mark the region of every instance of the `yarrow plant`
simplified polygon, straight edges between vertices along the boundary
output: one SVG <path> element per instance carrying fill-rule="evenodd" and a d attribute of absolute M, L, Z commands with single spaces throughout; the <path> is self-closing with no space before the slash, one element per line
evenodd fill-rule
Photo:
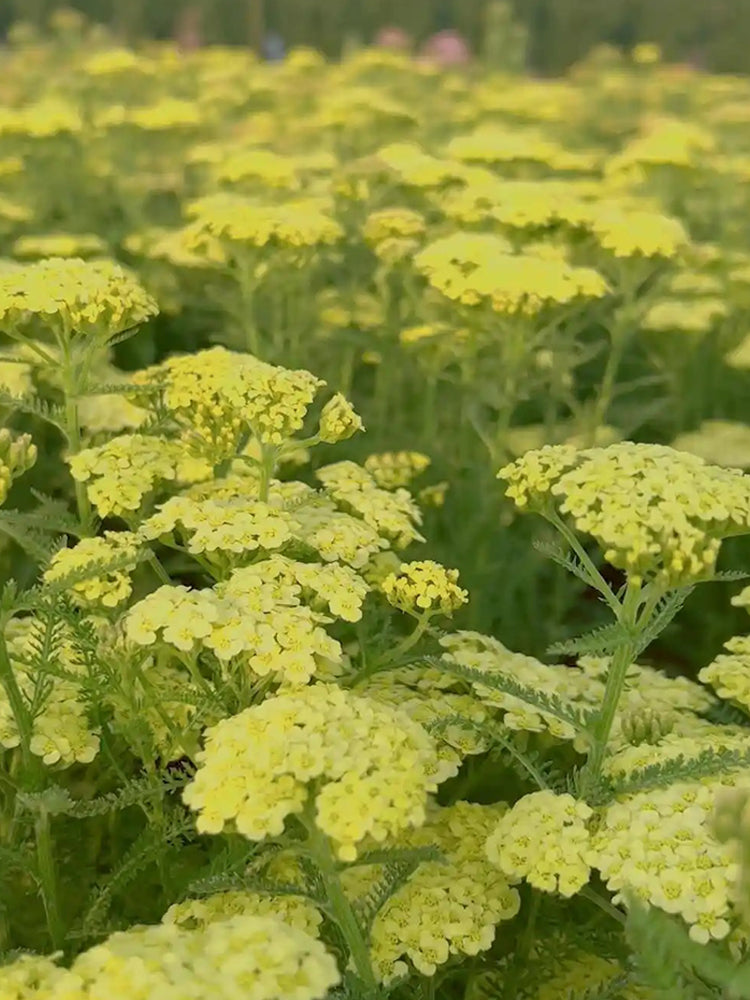
<path fill-rule="evenodd" d="M 332 65 L 311 49 L 270 65 L 245 49 L 129 50 L 70 13 L 61 16 L 49 38 L 14 32 L 4 55 L 0 224 L 9 258 L 0 262 L 0 1000 L 715 1000 L 748 996 L 748 768 L 750 767 L 750 638 L 728 632 L 718 587 L 737 578 L 750 532 L 745 378 L 750 348 L 744 339 L 750 270 L 747 252 L 747 82 L 661 64 L 653 45 L 626 57 L 601 52 L 558 81 L 505 73 L 502 32 L 518 43 L 503 5 L 489 5 L 493 32 L 486 64 L 447 73 L 403 53 L 364 49 Z M 750 590 L 734 598 L 739 633 Z"/>

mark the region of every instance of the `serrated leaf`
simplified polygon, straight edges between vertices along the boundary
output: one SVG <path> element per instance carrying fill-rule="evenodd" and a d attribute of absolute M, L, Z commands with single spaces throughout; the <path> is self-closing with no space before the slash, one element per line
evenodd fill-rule
<path fill-rule="evenodd" d="M 18 411 L 33 415 L 55 426 L 64 434 L 66 433 L 65 411 L 63 407 L 34 395 L 14 396 L 8 393 L 0 391 L 0 406 L 5 406 Z"/>
<path fill-rule="evenodd" d="M 610 779 L 607 799 L 612 799 L 620 795 L 629 795 L 642 791 L 660 787 L 667 787 L 678 781 L 688 780 L 695 781 L 750 766 L 750 748 L 742 750 L 729 748 L 707 748 L 694 757 L 688 758 L 683 755 L 629 772 L 627 775 Z"/>
<path fill-rule="evenodd" d="M 579 732 L 587 733 L 589 724 L 597 713 L 582 710 L 556 695 L 535 689 L 521 683 L 506 675 L 488 673 L 459 664 L 446 657 L 427 657 L 422 658 L 421 662 L 479 686 L 499 691 L 516 698 L 570 725 Z"/>
<path fill-rule="evenodd" d="M 160 857 L 172 842 L 184 836 L 195 832 L 192 818 L 181 815 L 167 822 L 166 828 L 159 829 L 147 826 L 127 852 L 121 858 L 119 863 L 104 882 L 100 883 L 94 891 L 92 899 L 81 921 L 81 933 L 85 936 L 95 936 L 106 918 L 113 897 L 130 883 L 146 868 Z"/>
<path fill-rule="evenodd" d="M 673 591 L 667 595 L 658 603 L 651 620 L 640 634 L 634 649 L 634 659 L 639 655 L 662 633 L 683 607 L 687 599 L 692 593 L 694 588 L 691 586 Z"/>
<path fill-rule="evenodd" d="M 547 652 L 552 655 L 588 655 L 601 656 L 610 655 L 626 645 L 634 643 L 637 637 L 636 632 L 619 623 L 612 623 L 570 639 L 557 642 L 548 647 Z"/>
<path fill-rule="evenodd" d="M 535 549 L 541 554 L 559 565 L 568 572 L 579 579 L 588 587 L 594 587 L 594 582 L 586 569 L 573 553 L 567 552 L 561 547 L 555 543 L 547 541 L 535 540 L 533 544 Z"/>

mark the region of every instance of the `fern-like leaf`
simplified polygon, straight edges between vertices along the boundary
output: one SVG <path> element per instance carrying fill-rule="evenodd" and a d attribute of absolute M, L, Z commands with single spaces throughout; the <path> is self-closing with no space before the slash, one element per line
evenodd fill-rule
<path fill-rule="evenodd" d="M 66 426 L 65 421 L 65 412 L 63 407 L 31 394 L 20 396 L 14 396 L 6 392 L 0 391 L 0 405 L 14 410 L 32 415 L 56 427 L 64 434 Z"/>
<path fill-rule="evenodd" d="M 585 711 L 557 696 L 525 685 L 504 674 L 492 674 L 457 663 L 446 657 L 436 657 L 428 656 L 421 658 L 421 662 L 444 672 L 463 679 L 475 685 L 501 692 L 516 698 L 541 711 L 547 713 L 568 724 L 578 731 L 585 733 L 597 713 L 590 711 Z"/>
<path fill-rule="evenodd" d="M 77 584 L 96 577 L 105 577 L 112 573 L 119 571 L 129 571 L 132 567 L 134 562 L 141 562 L 147 557 L 147 550 L 143 550 L 134 557 L 129 554 L 124 554 L 92 561 L 52 581 L 45 582 L 44 589 L 50 595 L 62 594 Z"/>
<path fill-rule="evenodd" d="M 689 780 L 693 781 L 750 766 L 750 748 L 742 750 L 727 748 L 706 748 L 694 758 L 687 758 L 683 755 L 635 770 L 622 777 L 612 779 L 609 785 L 607 799 L 660 787 L 667 787 L 678 781 Z"/>
<path fill-rule="evenodd" d="M 692 941 L 683 923 L 658 909 L 644 906 L 642 902 L 634 898 L 629 901 L 625 934 L 633 951 L 640 980 L 650 987 L 654 995 L 665 1000 L 717 1000 L 721 997 L 731 997 L 741 1000 L 750 998 L 750 964 L 737 965 L 721 952 L 716 945 L 700 945 Z"/>
<path fill-rule="evenodd" d="M 612 623 L 572 638 L 554 643 L 546 651 L 551 655 L 581 655 L 604 656 L 611 655 L 617 650 L 635 641 L 636 633 L 620 623 Z"/>
<path fill-rule="evenodd" d="M 594 583 L 587 569 L 573 553 L 565 550 L 556 543 L 544 540 L 534 540 L 534 547 L 540 554 L 561 566 L 565 570 L 580 580 L 588 587 L 595 587 Z"/>
<path fill-rule="evenodd" d="M 659 601 L 650 622 L 640 634 L 634 652 L 634 656 L 639 656 L 664 630 L 671 622 L 683 607 L 686 601 L 693 591 L 694 587 L 685 587 L 671 592 Z"/>
<path fill-rule="evenodd" d="M 120 892 L 163 854 L 169 845 L 187 835 L 195 832 L 192 818 L 181 815 L 169 820 L 165 829 L 156 829 L 148 825 L 121 859 L 118 865 L 105 881 L 97 887 L 81 922 L 81 931 L 84 936 L 97 936 L 107 916 L 113 897 Z"/>
<path fill-rule="evenodd" d="M 14 542 L 38 565 L 44 567 L 48 564 L 58 547 L 56 540 L 51 540 L 48 533 L 43 530 L 42 523 L 32 514 L 28 515 L 22 512 L 11 510 L 2 510 L 0 514 L 0 531 Z"/>
<path fill-rule="evenodd" d="M 409 880 L 425 858 L 416 853 L 410 853 L 386 863 L 383 867 L 383 875 L 366 894 L 355 901 L 353 908 L 359 924 L 369 939 L 373 925 L 378 914 L 386 904 Z M 440 860 L 439 852 L 435 853 L 439 856 L 433 860 Z"/>

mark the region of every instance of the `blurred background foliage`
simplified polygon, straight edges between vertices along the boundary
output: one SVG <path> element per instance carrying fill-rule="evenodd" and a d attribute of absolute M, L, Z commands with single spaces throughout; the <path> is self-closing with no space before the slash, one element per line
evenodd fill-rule
<path fill-rule="evenodd" d="M 278 32 L 288 45 L 312 45 L 335 57 L 347 43 L 371 41 L 383 26 L 397 26 L 409 33 L 416 45 L 435 32 L 449 28 L 462 32 L 475 52 L 482 52 L 486 29 L 488 0 L 269 0 L 64 0 L 0 0 L 0 32 L 19 19 L 42 24 L 58 6 L 74 7 L 93 19 L 108 24 L 129 40 L 139 37 L 171 38 L 185 17 L 200 21 L 203 41 L 260 45 L 266 31 Z M 658 43 L 669 60 L 687 61 L 717 72 L 750 72 L 750 0 L 511 0 L 516 17 L 529 33 L 528 61 L 532 71 L 554 74 L 561 72 L 599 43 L 628 47 L 640 42 Z"/>

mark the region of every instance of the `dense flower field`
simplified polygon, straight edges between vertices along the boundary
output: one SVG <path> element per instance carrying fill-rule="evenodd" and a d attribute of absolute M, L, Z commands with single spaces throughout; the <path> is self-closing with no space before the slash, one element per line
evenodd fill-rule
<path fill-rule="evenodd" d="M 542 81 L 469 67 L 459 75 L 373 49 L 331 65 L 308 49 L 268 66 L 241 49 L 120 49 L 101 32 L 62 18 L 44 41 L 16 31 L 0 77 L 0 410 L 0 561 L 0 1000 L 563 1000 L 639 1000 L 750 997 L 750 588 L 741 584 L 750 557 L 750 343 L 750 81 L 663 65 L 649 46 L 624 59 L 595 54 L 564 79 Z"/>

